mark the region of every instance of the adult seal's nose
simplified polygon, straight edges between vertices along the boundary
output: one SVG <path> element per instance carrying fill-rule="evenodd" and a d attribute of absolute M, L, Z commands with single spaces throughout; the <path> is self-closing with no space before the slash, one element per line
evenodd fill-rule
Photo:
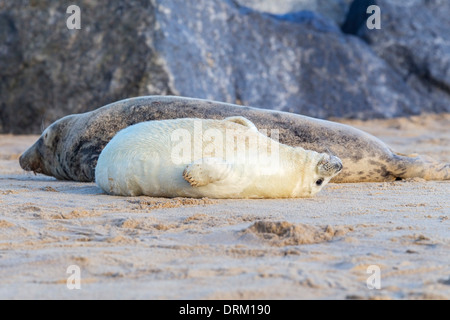
<path fill-rule="evenodd" d="M 36 145 L 33 145 L 21 155 L 19 159 L 19 163 L 22 169 L 26 171 L 32 171 L 36 173 L 42 173 L 42 165 L 40 159 L 40 155 L 37 151 L 36 149 Z"/>
<path fill-rule="evenodd" d="M 22 169 L 26 170 L 25 167 L 26 166 L 24 158 L 24 154 L 22 154 L 19 159 L 19 163 Z"/>
<path fill-rule="evenodd" d="M 29 161 L 29 150 L 26 151 L 26 152 L 21 155 L 19 159 L 19 163 L 22 169 L 26 171 L 32 171 L 33 169 L 32 162 Z"/>

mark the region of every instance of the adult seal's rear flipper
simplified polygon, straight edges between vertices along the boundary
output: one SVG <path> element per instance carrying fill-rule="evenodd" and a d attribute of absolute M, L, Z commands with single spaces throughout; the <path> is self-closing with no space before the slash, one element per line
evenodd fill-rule
<path fill-rule="evenodd" d="M 184 171 L 183 174 L 184 179 L 188 182 L 194 187 L 198 187 L 205 186 L 209 184 L 224 180 L 229 177 L 234 168 L 232 164 L 228 163 L 222 159 L 216 158 L 206 158 L 195 161 L 187 166 Z"/>
<path fill-rule="evenodd" d="M 415 154 L 411 155 L 407 155 L 399 153 L 395 153 L 394 155 L 397 165 L 397 167 L 392 171 L 396 178 L 406 179 L 413 178 L 421 178 L 427 180 L 450 180 L 450 163 L 446 163 L 440 162 L 428 156 L 422 156 Z"/>

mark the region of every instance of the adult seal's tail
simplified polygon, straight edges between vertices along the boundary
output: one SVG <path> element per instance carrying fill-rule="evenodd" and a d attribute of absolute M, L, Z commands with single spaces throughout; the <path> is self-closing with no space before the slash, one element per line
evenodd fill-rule
<path fill-rule="evenodd" d="M 95 181 L 95 169 L 99 155 L 106 145 L 118 131 L 136 123 L 152 120 L 159 120 L 185 118 L 222 119 L 234 116 L 242 116 L 254 123 L 258 130 L 266 129 L 269 135 L 276 129 L 279 133 L 279 142 L 288 145 L 322 153 L 330 152 L 341 159 L 344 167 L 341 173 L 333 178 L 332 182 L 378 182 L 417 177 L 429 180 L 450 180 L 449 164 L 437 162 L 426 157 L 418 156 L 410 157 L 393 152 L 387 145 L 372 135 L 347 125 L 312 118 L 290 113 L 246 107 L 212 101 L 179 97 L 148 96 L 119 101 L 87 113 L 68 116 L 57 121 L 48 127 L 36 143 L 21 156 L 20 163 L 24 170 L 45 174 L 60 179 L 80 181 Z"/>

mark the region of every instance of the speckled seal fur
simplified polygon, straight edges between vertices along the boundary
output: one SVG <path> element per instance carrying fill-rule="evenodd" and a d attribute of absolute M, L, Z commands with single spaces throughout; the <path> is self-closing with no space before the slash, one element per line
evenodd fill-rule
<path fill-rule="evenodd" d="M 142 121 L 184 118 L 222 119 L 232 116 L 242 116 L 253 122 L 258 129 L 279 129 L 279 142 L 285 144 L 319 152 L 330 152 L 342 160 L 344 168 L 340 174 L 334 178 L 331 182 L 364 182 L 391 181 L 397 179 L 418 177 L 428 180 L 450 180 L 450 164 L 437 162 L 430 158 L 421 156 L 408 156 L 393 152 L 388 146 L 374 136 L 350 126 L 289 113 L 241 106 L 205 100 L 166 96 L 149 96 L 127 99 L 113 103 L 88 113 L 67 116 L 49 126 L 35 144 L 28 149 L 20 158 L 20 165 L 25 170 L 56 177 L 57 179 L 90 182 L 95 180 L 95 169 L 99 155 L 106 145 L 119 130 Z"/>

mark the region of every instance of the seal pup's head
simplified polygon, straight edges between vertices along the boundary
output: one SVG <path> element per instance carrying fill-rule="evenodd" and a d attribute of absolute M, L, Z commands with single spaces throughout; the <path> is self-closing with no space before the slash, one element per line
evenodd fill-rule
<path fill-rule="evenodd" d="M 341 172 L 343 168 L 342 161 L 338 157 L 324 153 L 318 153 L 314 151 L 307 151 L 302 148 L 297 147 L 298 152 L 302 155 L 303 160 L 301 163 L 302 168 L 299 181 L 294 191 L 294 196 L 307 197 L 311 197 L 318 193 L 330 180 Z"/>

